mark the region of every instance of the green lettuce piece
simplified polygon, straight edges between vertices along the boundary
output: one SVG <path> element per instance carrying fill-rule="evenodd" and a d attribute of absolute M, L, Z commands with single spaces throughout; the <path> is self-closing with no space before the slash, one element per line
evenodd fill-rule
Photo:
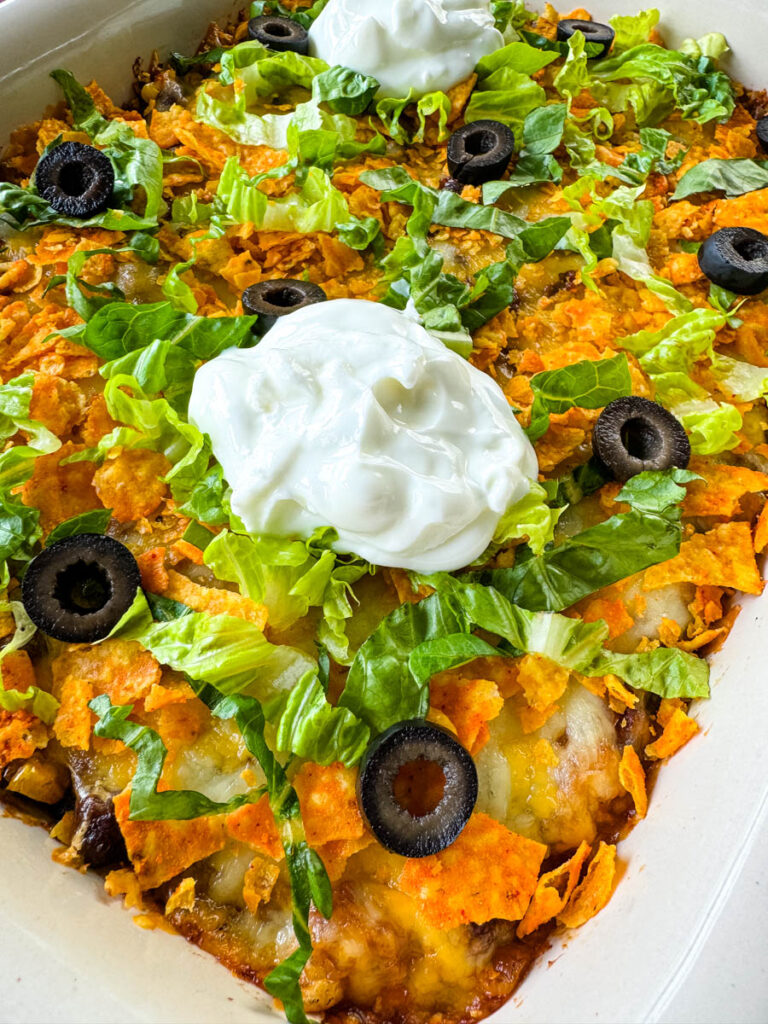
<path fill-rule="evenodd" d="M 730 51 L 726 37 L 719 32 L 709 33 L 698 39 L 689 38 L 683 41 L 680 46 L 680 52 L 698 59 L 702 57 L 711 58 L 715 61 Z"/>
<path fill-rule="evenodd" d="M 741 429 L 743 422 L 741 414 L 736 407 L 728 403 L 719 403 L 710 398 L 702 398 L 697 400 L 689 400 L 670 406 L 670 410 L 680 421 L 688 434 L 693 453 L 702 456 L 716 455 L 736 448 L 740 442 L 737 432 Z"/>
<path fill-rule="evenodd" d="M 567 42 L 567 54 L 565 62 L 553 81 L 554 85 L 560 95 L 567 99 L 569 111 L 574 98 L 590 85 L 590 76 L 588 64 L 589 56 L 586 46 L 586 40 L 584 34 L 580 31 L 575 31 Z"/>
<path fill-rule="evenodd" d="M 83 534 L 104 534 L 112 516 L 111 509 L 98 509 L 86 512 L 69 519 L 60 524 L 49 533 L 46 539 L 46 546 L 50 546 L 58 541 L 66 538 Z"/>
<path fill-rule="evenodd" d="M 411 674 L 420 686 L 428 686 L 433 675 L 468 663 L 477 658 L 499 656 L 497 649 L 479 637 L 466 633 L 457 633 L 425 641 L 411 651 L 408 660 L 408 667 Z"/>
<path fill-rule="evenodd" d="M 300 757 L 325 765 L 340 761 L 346 765 L 355 765 L 361 758 L 370 740 L 370 729 L 346 708 L 334 706 L 328 702 L 317 672 L 313 670 L 305 674 L 281 701 L 278 715 L 274 707 L 269 710 L 269 718 L 276 723 L 275 743 L 278 751 L 290 752 Z"/>
<path fill-rule="evenodd" d="M 254 624 L 246 620 L 226 615 L 212 615 L 202 612 L 193 612 L 171 620 L 156 622 L 143 593 L 139 591 L 131 607 L 110 633 L 110 637 L 137 641 L 154 655 L 160 663 L 186 674 L 193 680 L 209 682 L 224 693 L 235 693 L 245 690 L 276 650 Z"/>
<path fill-rule="evenodd" d="M 29 371 L 0 386 L 0 441 L 6 441 L 20 431 L 27 436 L 27 444 L 13 446 L 0 453 L 0 566 L 10 558 L 25 563 L 33 556 L 35 545 L 42 535 L 39 523 L 39 510 L 25 505 L 15 491 L 32 476 L 35 458 L 56 451 L 61 445 L 59 440 L 42 424 L 30 418 L 30 407 L 35 377 L 34 373 Z"/>
<path fill-rule="evenodd" d="M 514 540 L 525 539 L 531 550 L 539 555 L 552 540 L 556 524 L 563 510 L 551 507 L 548 502 L 546 488 L 535 480 L 531 485 L 528 494 L 509 508 L 500 519 L 491 544 L 476 564 L 484 564 L 501 549 Z"/>
<path fill-rule="evenodd" d="M 515 41 L 480 60 L 475 70 L 478 80 L 465 112 L 465 121 L 470 122 L 483 119 L 493 119 L 521 130 L 527 114 L 546 103 L 546 91 L 530 77 L 557 59 L 557 54 L 540 50 L 522 41 Z"/>
<path fill-rule="evenodd" d="M 318 75 L 312 83 L 313 95 L 318 101 L 327 103 L 334 112 L 353 116 L 361 114 L 369 107 L 379 86 L 378 81 L 372 77 L 342 66 L 335 66 Z"/>
<path fill-rule="evenodd" d="M 49 693 L 31 685 L 26 691 L 0 688 L 0 709 L 12 713 L 22 710 L 34 715 L 46 724 L 51 725 L 55 719 L 60 705 L 58 701 Z M 6 654 L 5 649 L 2 654 Z"/>
<path fill-rule="evenodd" d="M 615 37 L 612 50 L 613 54 L 619 54 L 649 41 L 652 32 L 659 22 L 660 14 L 657 9 L 650 9 L 633 16 L 614 15 L 610 20 L 610 24 L 615 33 Z"/>
<path fill-rule="evenodd" d="M 546 181 L 562 181 L 562 168 L 552 155 L 562 141 L 567 111 L 566 105 L 555 103 L 536 108 L 526 116 L 523 126 L 523 145 L 513 170 L 506 181 L 487 182 L 482 186 L 483 204 L 488 205 L 496 202 L 511 190 Z"/>
<path fill-rule="evenodd" d="M 189 270 L 197 262 L 195 257 L 187 261 L 175 264 L 168 273 L 162 286 L 162 292 L 171 303 L 174 308 L 190 315 L 195 315 L 198 310 L 198 304 L 190 285 L 182 280 L 180 275 Z"/>
<path fill-rule="evenodd" d="M 733 86 L 727 74 L 715 69 L 712 59 L 707 56 L 694 57 L 650 43 L 643 43 L 598 63 L 590 70 L 589 87 L 597 99 L 604 99 L 612 111 L 624 110 L 632 106 L 639 127 L 657 124 L 676 109 L 686 118 L 703 124 L 713 120 L 727 120 L 735 108 Z M 628 85 L 613 85 L 619 82 L 628 82 Z"/>
<path fill-rule="evenodd" d="M 374 108 L 375 113 L 384 126 L 387 133 L 396 143 L 405 144 L 424 141 L 428 116 L 438 113 L 438 140 L 443 141 L 447 136 L 447 121 L 451 108 L 451 99 L 443 91 L 434 91 L 419 97 L 415 90 L 410 90 L 406 97 L 382 97 L 376 100 Z M 410 107 L 415 107 L 417 127 L 410 131 L 403 122 L 403 116 Z"/>
<path fill-rule="evenodd" d="M 749 402 L 768 397 L 768 368 L 757 366 L 716 353 L 712 369 L 713 374 L 717 379 L 721 388 L 728 393 L 733 401 L 742 402 Z"/>
<path fill-rule="evenodd" d="M 651 376 L 672 371 L 689 372 L 695 362 L 704 357 L 712 358 L 716 334 L 726 323 L 726 316 L 716 309 L 696 309 L 670 320 L 660 331 L 643 331 L 617 340 L 616 345 L 635 354 L 642 368 Z"/>
<path fill-rule="evenodd" d="M 217 196 L 224 217 L 231 223 L 251 223 L 266 230 L 308 233 L 318 231 L 331 232 L 338 231 L 341 240 L 352 248 L 361 249 L 367 248 L 380 232 L 378 222 L 373 218 L 361 219 L 351 215 L 345 196 L 333 186 L 327 173 L 317 166 L 311 166 L 307 170 L 299 191 L 271 201 L 258 187 L 262 177 L 251 179 L 239 164 L 236 157 L 230 157 L 226 163 L 219 182 Z"/>
<path fill-rule="evenodd" d="M 758 161 L 750 159 L 710 159 L 697 164 L 684 174 L 680 180 L 673 196 L 673 200 L 681 200 L 702 192 L 723 192 L 730 198 L 768 187 L 768 161 Z"/>
<path fill-rule="evenodd" d="M 563 509 L 570 505 L 575 505 L 585 497 L 600 489 L 609 479 L 606 469 L 595 458 L 591 458 L 588 462 L 576 467 L 569 473 L 558 479 L 544 481 L 543 486 L 551 506 L 558 509 Z"/>
<path fill-rule="evenodd" d="M 608 637 L 608 626 L 602 622 L 590 623 L 553 613 L 529 611 L 513 604 L 494 588 L 462 582 L 444 573 L 421 579 L 436 588 L 436 593 L 416 604 L 404 604 L 389 615 L 361 647 L 351 668 L 338 705 L 348 708 L 377 732 L 396 722 L 427 714 L 430 689 L 422 671 L 417 679 L 411 669 L 411 657 L 417 667 L 434 654 L 434 645 L 418 652 L 421 644 L 451 637 L 446 655 L 457 646 L 457 635 L 479 628 L 503 640 L 503 646 L 495 652 L 508 654 L 537 653 L 574 672 L 596 677 L 610 670 L 643 690 L 684 697 L 705 696 L 708 692 L 708 665 L 694 656 L 678 650 L 616 656 L 602 647 Z M 456 656 L 463 659 L 472 650 L 463 649 Z M 669 670 L 665 675 L 659 663 Z"/>
<path fill-rule="evenodd" d="M 513 603 L 532 611 L 562 611 L 588 595 L 677 555 L 682 541 L 681 503 L 686 494 L 683 484 L 697 478 L 695 474 L 677 469 L 663 472 L 645 472 L 634 477 L 623 487 L 616 500 L 631 504 L 631 510 L 613 517 L 565 540 L 555 547 L 536 555 L 530 546 L 518 550 L 513 568 L 493 570 L 481 576 L 481 580 L 490 584 Z"/>
<path fill-rule="evenodd" d="M 602 408 L 614 400 L 632 394 L 632 387 L 627 358 L 622 354 L 612 358 L 594 361 L 588 360 L 560 368 L 535 374 L 529 382 L 534 395 L 530 425 L 527 429 L 529 439 L 534 442 L 541 438 L 548 430 L 551 414 L 561 414 L 575 407 L 590 409 Z"/>
<path fill-rule="evenodd" d="M 219 579 L 237 583 L 242 593 L 254 600 L 268 605 L 270 625 L 284 629 L 306 615 L 311 607 L 321 607 L 323 614 L 319 627 L 319 638 L 339 664 L 347 664 L 351 660 L 345 626 L 353 611 L 351 600 L 351 586 L 372 569 L 357 558 L 337 555 L 329 548 L 336 538 L 335 530 L 319 530 L 307 541 L 247 535 L 222 530 L 205 548 L 205 561 Z"/>
<path fill-rule="evenodd" d="M 167 749 L 158 733 L 147 726 L 128 721 L 134 705 L 113 705 L 107 695 L 102 694 L 89 702 L 89 706 L 99 719 L 94 728 L 96 737 L 118 740 L 136 752 L 138 758 L 136 770 L 132 780 L 129 807 L 130 820 L 145 821 L 188 820 L 211 815 L 227 813 L 259 800 L 265 791 L 263 787 L 236 796 L 225 802 L 217 802 L 194 790 L 166 790 L 157 792 L 167 754 Z"/>
<path fill-rule="evenodd" d="M 490 0 L 490 6 L 497 28 L 504 34 L 510 32 L 517 34 L 518 30 L 524 27 L 537 17 L 534 13 L 526 10 L 525 0 Z"/>

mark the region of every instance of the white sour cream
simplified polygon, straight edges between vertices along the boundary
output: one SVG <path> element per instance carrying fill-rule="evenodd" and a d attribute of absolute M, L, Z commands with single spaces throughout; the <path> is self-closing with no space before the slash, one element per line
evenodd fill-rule
<path fill-rule="evenodd" d="M 488 547 L 503 511 L 526 495 L 538 469 L 534 452 L 496 383 L 431 336 L 411 318 L 380 303 L 343 299 L 312 305 L 280 319 L 254 349 L 230 349 L 198 369 L 189 408 L 190 421 L 209 435 L 232 491 L 232 508 L 251 533 L 307 537 L 317 526 L 333 526 L 339 533 L 338 552 L 354 552 L 376 564 L 426 572 L 457 569 L 472 562 Z"/>
<path fill-rule="evenodd" d="M 467 78 L 471 74 L 479 59 L 504 46 L 503 36 L 495 27 L 488 0 L 330 0 L 310 30 L 310 52 L 331 65 L 342 65 L 375 77 L 380 83 L 379 96 L 406 97 L 412 88 L 418 96 L 437 90 L 446 90 Z"/>

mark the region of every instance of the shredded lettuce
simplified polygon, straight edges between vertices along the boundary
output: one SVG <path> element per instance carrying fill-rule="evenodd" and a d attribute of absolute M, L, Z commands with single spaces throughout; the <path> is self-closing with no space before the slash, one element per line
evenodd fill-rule
<path fill-rule="evenodd" d="M 549 506 L 546 488 L 535 480 L 531 485 L 528 494 L 509 508 L 500 519 L 491 544 L 484 554 L 478 559 L 477 564 L 484 564 L 502 548 L 509 545 L 513 540 L 525 539 L 532 552 L 540 554 L 553 538 L 555 526 L 563 510 Z"/>
<path fill-rule="evenodd" d="M 483 204 L 488 205 L 496 202 L 512 189 L 547 181 L 560 182 L 562 178 L 562 169 L 552 154 L 561 143 L 567 114 L 567 105 L 555 103 L 536 108 L 526 116 L 522 130 L 523 146 L 514 167 L 507 180 L 484 183 L 482 190 Z"/>
<path fill-rule="evenodd" d="M 451 110 L 451 99 L 441 91 L 434 91 L 419 97 L 413 89 L 404 97 L 383 97 L 376 100 L 374 108 L 376 115 L 382 123 L 387 133 L 395 141 L 402 144 L 424 141 L 428 116 L 438 113 L 438 140 L 443 141 L 447 136 L 447 120 Z M 417 127 L 410 131 L 404 122 L 404 115 L 411 106 L 415 107 Z"/>
<path fill-rule="evenodd" d="M 12 713 L 22 710 L 34 715 L 46 724 L 50 725 L 54 722 L 60 705 L 58 701 L 49 693 L 35 686 L 31 686 L 25 692 L 13 689 L 4 689 L 0 685 L 0 709 Z M 3 650 L 1 654 L 6 655 L 7 651 Z"/>
<path fill-rule="evenodd" d="M 112 516 L 111 509 L 97 509 L 89 512 L 82 513 L 61 523 L 50 532 L 46 539 L 46 546 L 50 546 L 58 541 L 66 538 L 83 534 L 104 534 Z"/>
<path fill-rule="evenodd" d="M 617 515 L 565 540 L 543 553 L 536 553 L 531 545 L 518 550 L 513 568 L 493 570 L 481 576 L 481 580 L 494 587 L 514 604 L 532 611 L 562 611 L 588 595 L 675 556 L 679 552 L 682 536 L 680 503 L 686 495 L 683 484 L 698 478 L 693 473 L 677 469 L 663 472 L 645 472 L 634 477 L 624 486 L 616 500 L 630 504 L 632 510 Z"/>
<path fill-rule="evenodd" d="M 255 536 L 223 531 L 205 546 L 205 561 L 218 578 L 237 583 L 242 593 L 267 605 L 271 626 L 284 629 L 306 615 L 310 607 L 320 607 L 323 613 L 319 626 L 319 639 L 339 664 L 348 664 L 351 659 L 344 625 L 353 613 L 351 586 L 372 569 L 368 564 L 350 556 L 336 555 L 330 547 L 336 539 L 335 531 L 325 528 L 316 531 L 307 541 Z"/>
<path fill-rule="evenodd" d="M 289 752 L 317 763 L 326 765 L 339 761 L 347 765 L 354 765 L 362 758 L 370 738 L 370 729 L 346 708 L 333 706 L 328 701 L 315 669 L 304 675 L 279 703 L 269 708 L 268 718 L 276 723 L 275 743 L 278 751 Z"/>
<path fill-rule="evenodd" d="M 650 9 L 633 16 L 615 15 L 610 20 L 610 25 L 614 29 L 615 35 L 612 51 L 615 54 L 619 54 L 649 41 L 651 34 L 659 22 L 660 14 L 657 9 Z"/>
<path fill-rule="evenodd" d="M 721 191 L 729 198 L 768 187 L 768 161 L 758 161 L 750 159 L 708 159 L 696 165 L 686 172 L 680 180 L 673 196 L 673 200 L 681 200 L 698 193 Z"/>
<path fill-rule="evenodd" d="M 613 358 L 593 361 L 587 360 L 560 368 L 535 374 L 529 382 L 534 395 L 530 425 L 527 429 L 529 439 L 534 442 L 544 435 L 549 427 L 550 415 L 563 413 L 574 407 L 593 409 L 601 408 L 618 398 L 632 394 L 632 385 L 626 356 L 621 354 Z"/>
<path fill-rule="evenodd" d="M 546 103 L 545 90 L 530 77 L 557 59 L 557 54 L 540 50 L 522 41 L 515 41 L 480 60 L 475 70 L 478 78 L 465 112 L 465 121 L 470 122 L 483 119 L 493 119 L 508 125 L 520 131 L 527 114 Z"/>

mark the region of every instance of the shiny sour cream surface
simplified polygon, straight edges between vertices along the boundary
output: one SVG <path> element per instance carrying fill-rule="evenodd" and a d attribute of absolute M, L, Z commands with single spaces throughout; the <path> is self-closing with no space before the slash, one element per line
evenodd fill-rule
<path fill-rule="evenodd" d="M 259 534 L 307 537 L 316 527 L 331 525 L 339 532 L 337 551 L 354 552 L 374 563 L 426 572 L 457 569 L 475 560 L 487 547 L 506 508 L 526 495 L 538 472 L 535 454 L 496 382 L 433 338 L 413 318 L 379 303 L 343 299 L 311 305 L 280 319 L 254 349 L 230 349 L 197 370 L 190 406 L 190 421 L 211 437 L 214 452 L 233 491 L 232 506 L 249 531 Z"/>
<path fill-rule="evenodd" d="M 310 52 L 331 65 L 342 65 L 375 77 L 380 83 L 379 96 L 406 97 L 411 89 L 419 96 L 437 90 L 445 91 L 468 77 L 480 59 L 504 45 L 502 34 L 496 29 L 488 0 L 330 0 L 310 30 Z"/>

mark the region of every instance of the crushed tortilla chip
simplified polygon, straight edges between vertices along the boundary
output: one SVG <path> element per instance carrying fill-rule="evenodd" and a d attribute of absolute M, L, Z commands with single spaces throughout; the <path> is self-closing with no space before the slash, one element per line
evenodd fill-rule
<path fill-rule="evenodd" d="M 693 459 L 690 469 L 704 478 L 689 484 L 682 508 L 684 516 L 719 516 L 730 519 L 740 512 L 740 500 L 744 495 L 768 490 L 768 475 L 745 467 L 711 463 L 703 459 Z"/>
<path fill-rule="evenodd" d="M 252 913 L 256 913 L 262 903 L 268 902 L 280 873 L 280 868 L 274 861 L 257 855 L 252 861 L 244 877 L 243 896 L 246 906 Z"/>
<path fill-rule="evenodd" d="M 757 554 L 762 553 L 768 546 L 768 502 L 761 511 L 755 526 L 754 539 L 754 547 Z"/>
<path fill-rule="evenodd" d="M 226 828 L 221 816 L 213 816 L 184 821 L 133 821 L 129 819 L 130 792 L 128 788 L 114 799 L 115 814 L 124 838 L 129 856 L 141 888 L 145 890 L 154 888 L 169 880 L 192 865 L 222 849 L 226 841 Z"/>
<path fill-rule="evenodd" d="M 137 556 L 137 561 L 141 575 L 142 589 L 151 593 L 162 594 L 166 591 L 169 585 L 169 576 L 165 567 L 166 547 L 158 546 Z"/>
<path fill-rule="evenodd" d="M 49 735 L 47 727 L 35 716 L 23 709 L 12 713 L 0 709 L 0 769 L 17 759 L 27 759 L 38 749 L 47 746 Z"/>
<path fill-rule="evenodd" d="M 227 816 L 226 825 L 229 834 L 238 841 L 245 843 L 275 860 L 284 858 L 284 849 L 266 793 L 258 802 L 245 805 Z"/>
<path fill-rule="evenodd" d="M 159 507 L 169 492 L 167 484 L 162 479 L 172 468 L 164 454 L 143 449 L 127 449 L 109 458 L 96 471 L 93 478 L 93 484 L 100 500 L 104 507 L 112 510 L 113 517 L 120 522 L 131 522 L 151 516 Z"/>
<path fill-rule="evenodd" d="M 646 570 L 644 576 L 644 590 L 653 590 L 672 583 L 689 582 L 699 585 L 721 586 L 737 589 L 750 594 L 760 594 L 764 588 L 756 562 L 750 525 L 745 522 L 722 523 L 706 533 L 696 534 L 682 543 L 680 552 L 676 557 Z"/>
<path fill-rule="evenodd" d="M 598 850 L 590 864 L 585 879 L 574 889 L 566 906 L 557 916 L 558 921 L 570 928 L 579 927 L 598 913 L 608 902 L 612 894 L 616 868 L 616 846 L 601 841 Z"/>
<path fill-rule="evenodd" d="M 82 390 L 75 384 L 59 377 L 46 374 L 36 374 L 30 404 L 30 418 L 44 424 L 48 429 L 61 438 L 69 434 L 84 418 L 86 403 Z"/>
<path fill-rule="evenodd" d="M 35 458 L 33 473 L 21 490 L 22 500 L 25 505 L 39 509 L 41 526 L 46 533 L 61 522 L 98 507 L 99 500 L 93 485 L 94 465 L 88 461 L 61 465 L 62 460 L 81 450 L 82 446 L 68 442 L 55 452 Z"/>
<path fill-rule="evenodd" d="M 686 745 L 693 736 L 700 730 L 696 721 L 688 716 L 681 708 L 675 708 L 670 717 L 663 726 L 663 731 L 660 737 L 646 747 L 645 752 L 646 756 L 655 759 L 664 759 L 670 757 Z"/>
<path fill-rule="evenodd" d="M 179 884 L 171 894 L 166 902 L 164 910 L 165 915 L 169 916 L 178 910 L 193 910 L 195 903 L 195 880 L 191 877 L 185 877 Z"/>
<path fill-rule="evenodd" d="M 187 682 L 183 682 L 172 686 L 153 684 L 148 694 L 144 699 L 144 711 L 149 712 L 160 710 L 173 704 L 179 704 L 195 698 L 194 692 Z"/>
<path fill-rule="evenodd" d="M 36 683 L 35 669 L 27 650 L 20 650 L 7 653 L 0 664 L 2 675 L 2 685 L 4 689 L 25 692 Z"/>
<path fill-rule="evenodd" d="M 566 691 L 570 676 L 570 672 L 540 654 L 526 654 L 515 663 L 516 671 L 516 680 L 528 705 L 533 709 L 541 713 L 549 711 Z"/>
<path fill-rule="evenodd" d="M 366 831 L 363 835 L 356 839 L 336 840 L 329 842 L 317 847 L 317 851 L 323 862 L 330 880 L 337 881 L 343 876 L 349 859 L 359 852 L 367 848 L 375 841 L 373 835 Z"/>
<path fill-rule="evenodd" d="M 93 686 L 85 679 L 67 675 L 61 682 L 54 684 L 60 704 L 53 726 L 54 734 L 62 746 L 87 751 L 90 746 L 91 734 L 96 715 L 88 708 L 88 703 L 94 696 Z"/>
<path fill-rule="evenodd" d="M 474 813 L 463 831 L 454 843 L 439 853 L 424 858 L 407 860 L 398 881 L 398 888 L 415 899 L 426 919 L 434 926 L 446 929 L 469 923 L 482 924 L 495 918 L 516 921 L 522 918 L 535 891 L 540 867 L 546 853 L 546 846 L 512 832 L 486 814 Z"/>
<path fill-rule="evenodd" d="M 633 746 L 627 744 L 624 748 L 619 767 L 619 780 L 621 784 L 633 798 L 636 815 L 640 820 L 647 815 L 648 802 L 645 773 L 639 758 Z"/>
<path fill-rule="evenodd" d="M 584 622 L 590 623 L 601 620 L 608 624 L 610 640 L 620 636 L 633 627 L 634 621 L 628 610 L 625 602 L 620 598 L 611 599 L 599 596 L 588 603 L 580 616 Z"/>
<path fill-rule="evenodd" d="M 319 846 L 333 841 L 358 839 L 363 835 L 364 826 L 356 795 L 357 771 L 338 762 L 325 767 L 308 761 L 304 763 L 294 777 L 292 782 L 298 796 L 307 840 L 311 846 Z"/>
<path fill-rule="evenodd" d="M 89 646 L 74 646 L 52 660 L 53 694 L 58 697 L 59 690 L 68 681 L 87 682 L 92 688 L 94 696 L 105 692 L 114 704 L 130 704 L 142 699 L 150 692 L 152 686 L 161 682 L 162 672 L 160 665 L 151 653 L 143 649 L 135 642 L 115 639 Z"/>
<path fill-rule="evenodd" d="M 204 587 L 195 583 L 187 577 L 173 570 L 168 570 L 166 574 L 168 579 L 167 587 L 162 591 L 163 596 L 189 606 L 195 611 L 206 612 L 211 615 L 224 614 L 247 620 L 263 630 L 267 622 L 267 610 L 266 606 L 240 594 L 221 588 L 213 587 Z"/>
<path fill-rule="evenodd" d="M 487 723 L 498 716 L 505 703 L 493 681 L 483 679 L 461 680 L 449 679 L 445 681 L 433 680 L 430 689 L 430 703 L 448 717 L 453 724 L 460 742 L 474 755 L 489 741 L 490 735 Z"/>
<path fill-rule="evenodd" d="M 541 925 L 550 921 L 562 911 L 568 902 L 579 880 L 584 863 L 591 852 L 591 847 L 583 840 L 579 847 L 571 857 L 557 868 L 540 876 L 533 898 L 517 930 L 518 937 L 522 938 L 538 929 Z"/>

